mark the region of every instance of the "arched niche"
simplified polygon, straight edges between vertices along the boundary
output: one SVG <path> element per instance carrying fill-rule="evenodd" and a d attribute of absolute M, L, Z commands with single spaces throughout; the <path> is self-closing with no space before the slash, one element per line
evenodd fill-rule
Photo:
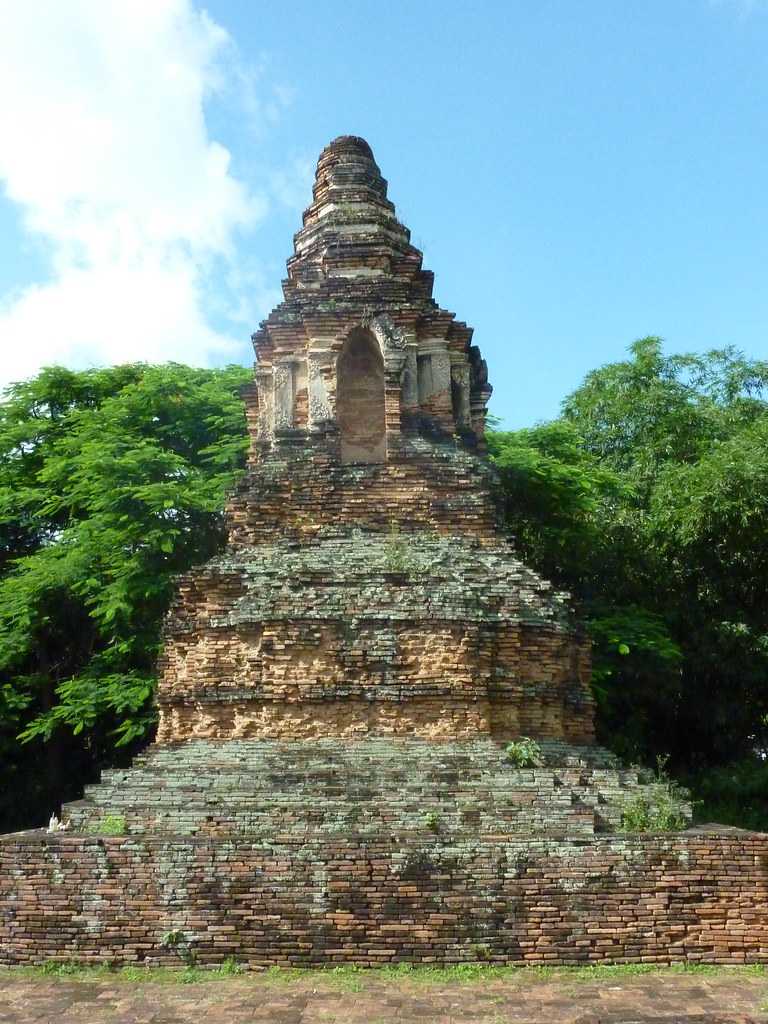
<path fill-rule="evenodd" d="M 337 363 L 336 415 L 341 437 L 341 463 L 376 463 L 385 461 L 386 455 L 385 401 L 384 394 L 384 363 L 378 343 L 370 331 L 358 327 L 349 334 Z"/>

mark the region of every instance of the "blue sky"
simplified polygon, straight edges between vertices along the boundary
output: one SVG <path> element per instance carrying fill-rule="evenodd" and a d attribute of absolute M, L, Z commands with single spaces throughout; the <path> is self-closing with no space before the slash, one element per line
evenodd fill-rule
<path fill-rule="evenodd" d="M 513 428 L 555 416 L 561 400 L 591 368 L 622 357 L 634 337 L 661 334 L 671 352 L 735 345 L 754 357 L 768 358 L 768 133 L 768 3 L 760 0 L 619 0 L 444 1 L 269 4 L 214 0 L 203 7 L 188 0 L 35 0 L 10 8 L 10 30 L 0 42 L 0 94 L 15 101 L 0 105 L 0 345 L 3 381 L 17 379 L 52 361 L 79 366 L 137 358 L 210 363 L 252 360 L 249 335 L 279 296 L 279 284 L 303 207 L 309 202 L 314 161 L 336 134 L 362 134 L 371 144 L 401 218 L 435 274 L 436 300 L 473 326 L 495 387 L 491 409 Z"/>

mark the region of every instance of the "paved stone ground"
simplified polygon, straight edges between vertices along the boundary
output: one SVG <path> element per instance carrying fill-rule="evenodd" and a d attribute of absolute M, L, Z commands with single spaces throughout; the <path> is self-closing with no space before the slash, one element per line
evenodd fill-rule
<path fill-rule="evenodd" d="M 0 1023 L 5 1024 L 189 1024 L 196 1021 L 211 1024 L 389 1024 L 393 1021 L 426 1024 L 651 1024 L 768 1024 L 768 979 L 728 973 L 709 976 L 645 975 L 599 981 L 512 979 L 442 984 L 364 979 L 358 991 L 340 990 L 339 986 L 316 975 L 277 985 L 252 977 L 191 984 L 132 983 L 107 979 L 78 981 L 55 978 L 14 978 L 5 971 L 0 978 Z"/>

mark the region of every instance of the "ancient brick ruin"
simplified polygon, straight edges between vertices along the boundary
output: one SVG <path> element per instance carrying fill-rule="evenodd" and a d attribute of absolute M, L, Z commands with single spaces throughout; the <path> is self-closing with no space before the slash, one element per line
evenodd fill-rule
<path fill-rule="evenodd" d="M 158 963 L 179 959 L 162 937 L 175 933 L 201 964 L 232 956 L 250 965 L 459 961 L 562 962 L 692 959 L 732 962 L 768 959 L 768 838 L 732 830 L 687 830 L 671 836 L 628 836 L 621 833 L 622 807 L 632 797 L 654 802 L 659 789 L 595 744 L 588 644 L 563 595 L 521 563 L 500 527 L 493 472 L 483 453 L 485 409 L 491 390 L 471 329 L 432 300 L 433 279 L 396 214 L 369 146 L 360 138 L 340 137 L 324 150 L 283 288 L 285 298 L 255 333 L 255 379 L 245 396 L 251 444 L 247 471 L 228 505 L 229 542 L 223 554 L 182 578 L 167 622 L 158 696 L 158 738 L 129 770 L 111 770 L 63 815 L 72 822 L 69 834 L 26 833 L 0 838 L 0 964 L 60 959 Z M 537 740 L 542 756 L 535 766 L 516 768 L 504 751 L 523 735 Z M 106 837 L 106 821 L 125 834 Z"/>
<path fill-rule="evenodd" d="M 387 189 L 365 141 L 347 136 L 332 143 L 319 158 L 312 206 L 307 209 L 284 284 L 285 298 L 253 336 L 257 359 L 254 385 L 245 398 L 252 443 L 248 473 L 229 507 L 230 539 L 225 554 L 181 582 L 179 599 L 169 620 L 159 695 L 161 743 L 192 739 L 292 739 L 394 736 L 444 741 L 511 737 L 522 733 L 583 744 L 593 740 L 588 648 L 571 621 L 565 599 L 516 560 L 497 526 L 492 477 L 482 454 L 485 408 L 490 393 L 485 366 L 466 326 L 432 300 L 432 278 L 387 198 Z"/>

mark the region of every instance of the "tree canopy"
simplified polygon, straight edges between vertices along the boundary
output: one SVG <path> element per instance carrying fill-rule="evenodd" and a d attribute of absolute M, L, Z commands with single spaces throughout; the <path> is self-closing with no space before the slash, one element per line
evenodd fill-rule
<path fill-rule="evenodd" d="M 225 493 L 244 460 L 246 442 L 239 388 L 251 375 L 241 367 L 204 371 L 179 365 L 151 366 L 136 364 L 76 373 L 54 366 L 34 379 L 11 387 L 0 409 L 0 755 L 4 764 L 0 819 L 11 828 L 32 812 L 38 820 L 63 798 L 71 798 L 96 766 L 145 737 L 155 721 L 151 701 L 161 622 L 171 594 L 173 575 L 212 555 L 222 543 L 222 508 Z"/>
<path fill-rule="evenodd" d="M 504 480 L 508 525 L 534 566 L 573 592 L 593 634 L 595 661 L 594 686 L 600 703 L 599 727 L 602 739 L 625 757 L 647 761 L 667 753 L 679 772 L 701 776 L 718 766 L 753 759 L 768 747 L 768 362 L 749 360 L 731 348 L 700 355 L 664 355 L 660 338 L 637 340 L 628 359 L 596 369 L 564 403 L 561 419 L 529 430 L 495 434 L 491 448 Z M 763 775 L 763 811 L 768 812 L 768 774 Z"/>

